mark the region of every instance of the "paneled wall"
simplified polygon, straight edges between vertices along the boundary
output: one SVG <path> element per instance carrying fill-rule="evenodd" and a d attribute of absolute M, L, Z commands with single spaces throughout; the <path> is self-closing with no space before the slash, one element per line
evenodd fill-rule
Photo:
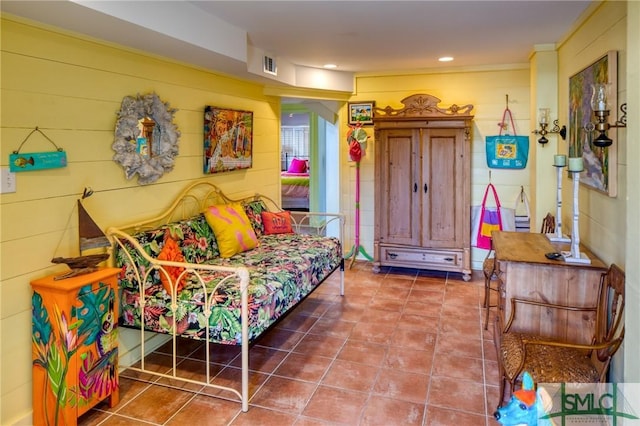
<path fill-rule="evenodd" d="M 75 202 L 85 187 L 91 187 L 95 194 L 83 203 L 96 222 L 104 229 L 152 215 L 164 208 L 177 193 L 192 181 L 206 177 L 232 196 L 248 195 L 258 191 L 279 200 L 279 99 L 263 95 L 263 87 L 115 46 L 5 16 L 2 20 L 1 85 L 1 165 L 6 168 L 9 155 L 36 125 L 67 152 L 68 166 L 64 168 L 16 173 L 17 192 L 2 195 L 1 201 L 0 272 L 0 333 L 3 337 L 0 352 L 0 388 L 2 399 L 0 424 L 8 424 L 31 411 L 31 339 L 30 280 L 66 269 L 50 264 L 51 257 L 77 255 L 77 226 Z M 155 92 L 176 110 L 175 121 L 181 133 L 178 156 L 173 170 L 151 185 L 139 186 L 135 179 L 127 181 L 121 167 L 111 160 L 115 152 L 111 149 L 117 113 L 123 96 Z M 254 111 L 254 135 L 253 168 L 246 170 L 203 176 L 203 125 L 205 104 Z M 46 139 L 36 133 L 23 147 L 22 152 L 47 151 L 53 148 Z M 127 352 L 125 335 L 123 352 Z"/>
<path fill-rule="evenodd" d="M 602 6 L 579 27 L 559 48 L 559 118 L 562 123 L 568 123 L 568 109 L 569 78 L 591 64 L 611 50 L 616 50 L 618 54 L 617 95 L 619 104 L 626 102 L 627 96 L 627 60 L 626 37 L 627 32 L 626 19 L 627 2 L 603 2 Z M 625 258 L 625 246 L 619 242 L 624 240 L 626 233 L 626 203 L 627 183 L 626 179 L 628 159 L 627 150 L 627 131 L 611 129 L 612 133 L 616 134 L 617 164 L 617 197 L 610 197 L 603 193 L 581 186 L 579 196 L 580 218 L 580 240 L 591 247 L 592 251 L 608 263 L 615 262 L 624 268 Z M 563 199 L 572 200 L 572 187 L 567 179 L 563 188 Z M 571 210 L 566 207 L 563 211 L 563 223 L 571 224 Z M 567 154 L 569 140 L 560 143 L 560 151 Z M 616 112 L 612 111 L 610 121 L 615 121 Z"/>
<path fill-rule="evenodd" d="M 640 383 L 640 364 L 637 356 L 640 352 L 640 332 L 635 325 L 640 324 L 640 295 L 640 242 L 640 217 L 637 213 L 640 209 L 640 190 L 627 190 L 626 245 L 626 290 L 627 306 L 632 307 L 626 310 L 625 321 L 628 326 L 623 350 L 625 355 L 624 364 L 616 359 L 616 369 L 624 371 L 624 380 L 629 382 Z M 629 2 L 627 13 L 627 27 L 627 100 L 629 107 L 628 112 L 631 117 L 640 117 L 640 2 Z M 633 183 L 640 182 L 640 143 L 630 143 L 627 147 L 627 166 L 626 181 Z M 636 120 L 629 120 L 627 131 L 629 141 L 637 141 L 640 134 L 640 122 Z M 629 184 L 628 188 L 633 188 L 634 184 Z"/>
<path fill-rule="evenodd" d="M 559 63 L 560 121 L 566 124 L 568 113 L 568 83 L 571 76 L 588 66 L 611 50 L 618 50 L 617 96 L 619 105 L 627 101 L 627 63 L 629 54 L 638 55 L 637 51 L 627 50 L 627 2 L 608 1 L 603 3 L 559 48 Z M 608 264 L 614 262 L 626 270 L 629 263 L 636 263 L 637 259 L 628 262 L 626 247 L 623 243 L 628 237 L 627 210 L 627 192 L 629 187 L 627 179 L 628 167 L 633 164 L 637 167 L 639 159 L 635 156 L 630 158 L 627 146 L 627 129 L 610 129 L 616 135 L 617 163 L 617 197 L 610 197 L 603 193 L 581 186 L 579 193 L 580 221 L 580 238 L 591 250 Z M 614 360 L 611 378 L 618 382 L 623 381 L 623 353 L 628 354 L 623 348 Z M 640 336 L 633 322 L 627 322 L 627 331 L 625 346 L 631 339 L 633 347 L 637 347 Z M 637 281 L 627 281 L 627 293 L 638 295 Z M 571 200 L 573 196 L 567 179 L 567 185 L 563 185 L 563 199 Z M 571 211 L 567 207 L 563 211 L 563 223 L 571 223 Z M 568 152 L 568 140 L 561 147 L 564 153 Z M 615 121 L 616 113 L 612 111 L 610 121 Z M 637 370 L 634 376 L 636 382 L 639 376 Z M 635 142 L 638 137 L 629 139 Z"/>

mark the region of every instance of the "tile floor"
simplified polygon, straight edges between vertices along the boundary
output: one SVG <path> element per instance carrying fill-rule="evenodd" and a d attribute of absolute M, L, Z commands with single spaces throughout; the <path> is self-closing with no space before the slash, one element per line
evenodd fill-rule
<path fill-rule="evenodd" d="M 104 402 L 78 419 L 81 425 L 330 425 L 497 425 L 492 417 L 498 398 L 498 380 L 496 358 L 491 333 L 483 330 L 482 297 L 483 282 L 481 273 L 475 273 L 471 282 L 464 282 L 459 275 L 406 269 L 388 268 L 378 274 L 371 273 L 371 263 L 357 262 L 345 274 L 345 297 L 338 296 L 339 273 L 335 273 L 282 321 L 250 349 L 251 397 L 249 412 L 242 413 L 239 402 L 228 400 L 234 395 L 224 394 L 228 399 L 214 398 L 183 389 L 199 390 L 198 386 L 175 382 L 173 388 L 131 379 L 139 373 L 123 370 L 120 377 L 120 403 L 111 410 Z M 218 374 L 214 380 L 239 388 L 239 348 L 217 346 L 212 353 L 211 369 Z M 202 371 L 204 350 L 201 342 L 181 339 L 179 349 L 181 362 L 179 368 L 196 376 Z M 170 368 L 169 347 L 163 347 L 147 358 L 147 363 L 160 370 Z M 203 393 L 219 392 L 208 389 Z"/>

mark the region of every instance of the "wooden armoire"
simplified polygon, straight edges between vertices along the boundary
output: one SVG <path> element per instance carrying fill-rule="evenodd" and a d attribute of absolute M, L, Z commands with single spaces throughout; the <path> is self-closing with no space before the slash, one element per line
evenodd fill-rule
<path fill-rule="evenodd" d="M 458 272 L 468 281 L 471 275 L 470 230 L 470 213 L 471 133 L 473 105 L 453 105 L 446 109 L 438 107 L 441 99 L 425 94 L 414 94 L 402 100 L 403 108 L 395 109 L 390 106 L 374 109 L 375 149 L 375 197 L 374 272 L 379 272 L 381 266 L 392 266 Z"/>

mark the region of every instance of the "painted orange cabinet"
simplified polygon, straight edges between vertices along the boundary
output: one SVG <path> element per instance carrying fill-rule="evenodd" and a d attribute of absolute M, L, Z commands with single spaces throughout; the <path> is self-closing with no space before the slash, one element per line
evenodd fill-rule
<path fill-rule="evenodd" d="M 32 282 L 32 330 L 33 420 L 35 425 L 76 425 L 79 417 L 98 403 L 108 398 L 109 407 L 115 406 L 119 400 L 118 373 L 118 286 L 117 276 L 120 270 L 115 268 L 103 268 L 95 272 L 56 281 L 52 275 Z"/>

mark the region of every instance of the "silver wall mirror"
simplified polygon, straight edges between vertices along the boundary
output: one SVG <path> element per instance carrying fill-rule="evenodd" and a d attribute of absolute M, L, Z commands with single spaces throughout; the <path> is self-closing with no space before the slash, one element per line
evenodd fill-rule
<path fill-rule="evenodd" d="M 153 183 L 165 173 L 173 170 L 175 158 L 178 154 L 178 140 L 180 133 L 173 121 L 173 116 L 177 110 L 169 108 L 169 104 L 162 102 L 157 94 L 153 93 L 145 95 L 127 96 L 123 98 L 116 125 L 114 142 L 111 146 L 116 153 L 113 158 L 116 163 L 120 164 L 123 168 L 127 179 L 132 179 L 137 173 L 139 185 Z"/>

